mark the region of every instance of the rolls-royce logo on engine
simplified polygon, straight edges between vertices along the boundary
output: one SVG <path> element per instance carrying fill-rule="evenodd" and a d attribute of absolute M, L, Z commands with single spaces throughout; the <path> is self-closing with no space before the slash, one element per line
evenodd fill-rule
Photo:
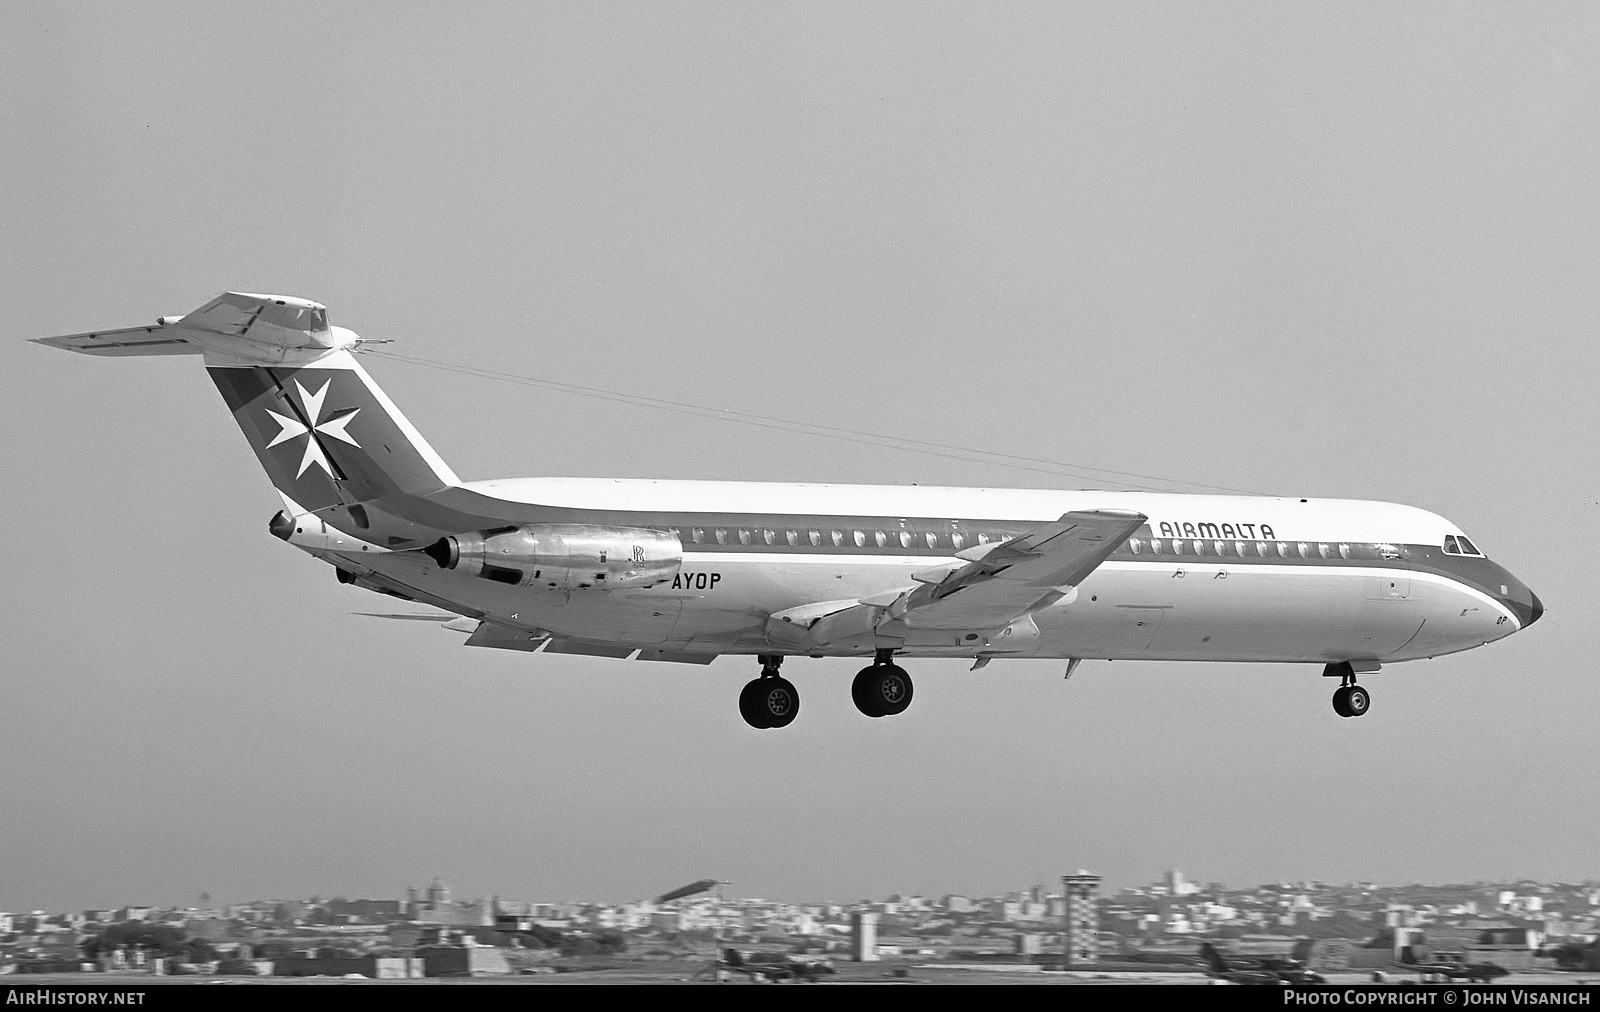
<path fill-rule="evenodd" d="M 1271 525 L 1250 523 L 1229 523 L 1159 522 L 1158 527 L 1158 536 L 1166 538 L 1191 538 L 1233 540 L 1277 540 Z"/>

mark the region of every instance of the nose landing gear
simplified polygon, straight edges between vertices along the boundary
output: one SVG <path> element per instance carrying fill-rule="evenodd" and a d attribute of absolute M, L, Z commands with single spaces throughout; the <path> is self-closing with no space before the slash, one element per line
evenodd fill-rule
<path fill-rule="evenodd" d="M 1371 706 L 1371 696 L 1365 688 L 1356 684 L 1356 676 L 1352 665 L 1348 662 L 1327 665 L 1323 673 L 1325 677 L 1341 677 L 1341 687 L 1334 692 L 1332 703 L 1335 712 L 1342 717 L 1358 717 L 1364 715 Z"/>
<path fill-rule="evenodd" d="M 740 714 L 750 726 L 760 729 L 784 727 L 793 722 L 799 711 L 800 700 L 798 692 L 791 682 L 778 674 L 783 659 L 782 655 L 763 655 L 759 657 L 762 665 L 761 675 L 744 686 L 739 698 Z"/>
<path fill-rule="evenodd" d="M 873 718 L 900 714 L 910 706 L 913 694 L 913 684 L 908 672 L 892 662 L 892 650 L 879 650 L 872 665 L 859 671 L 852 685 L 852 698 L 859 711 Z"/>

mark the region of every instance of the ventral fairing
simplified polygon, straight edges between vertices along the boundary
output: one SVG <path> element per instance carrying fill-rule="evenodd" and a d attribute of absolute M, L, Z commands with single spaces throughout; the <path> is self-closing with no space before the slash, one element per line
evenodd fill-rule
<path fill-rule="evenodd" d="M 1357 678 L 1383 665 L 1472 649 L 1537 622 L 1544 608 L 1536 595 L 1447 519 L 1411 506 L 1352 500 L 1152 493 L 562 478 L 461 481 L 356 361 L 362 338 L 328 322 L 325 306 L 301 299 L 227 292 L 184 317 L 162 317 L 153 325 L 38 339 L 39 343 L 100 357 L 198 355 L 283 501 L 270 533 L 333 566 L 341 582 L 442 609 L 471 646 L 701 664 L 727 653 L 757 657 L 761 670 L 739 696 L 742 717 L 757 729 L 787 726 L 799 714 L 800 694 L 779 669 L 792 656 L 870 658 L 851 686 L 856 707 L 871 718 L 899 714 L 912 702 L 913 683 L 901 660 L 924 657 L 1063 659 L 1069 674 L 1082 659 L 1304 663 L 1340 680 L 1333 707 L 1346 718 L 1366 713 L 1371 697 Z"/>

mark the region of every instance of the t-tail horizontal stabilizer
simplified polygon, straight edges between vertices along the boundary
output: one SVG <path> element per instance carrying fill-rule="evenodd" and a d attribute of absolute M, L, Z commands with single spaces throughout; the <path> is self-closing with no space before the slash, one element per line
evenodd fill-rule
<path fill-rule="evenodd" d="M 283 296 L 227 292 L 184 316 L 161 317 L 155 325 L 89 332 L 37 339 L 36 343 L 102 357 L 198 354 L 276 489 L 299 507 L 294 515 L 315 515 L 331 526 L 371 543 L 388 547 L 411 547 L 437 538 L 441 531 L 426 524 L 422 499 L 461 482 L 358 363 L 351 352 L 363 342 L 354 332 L 328 324 L 326 309 L 319 303 Z"/>

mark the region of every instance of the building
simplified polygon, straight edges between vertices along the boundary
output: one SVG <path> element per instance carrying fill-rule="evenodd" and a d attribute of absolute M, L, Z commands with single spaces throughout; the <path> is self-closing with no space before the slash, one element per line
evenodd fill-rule
<path fill-rule="evenodd" d="M 1063 876 L 1062 881 L 1066 910 L 1063 929 L 1063 947 L 1068 965 L 1098 961 L 1099 951 L 1098 922 L 1100 877 L 1080 868 L 1078 874 Z"/>
<path fill-rule="evenodd" d="M 851 940 L 852 944 L 851 957 L 853 961 L 860 962 L 878 961 L 880 954 L 877 938 L 878 913 L 866 911 L 856 911 L 851 914 Z"/>
<path fill-rule="evenodd" d="M 957 894 L 947 894 L 944 899 L 944 909 L 950 913 L 970 913 L 977 909 L 977 905 L 968 897 Z"/>
<path fill-rule="evenodd" d="M 493 902 L 486 899 L 471 903 L 453 900 L 450 888 L 437 877 L 426 891 L 423 899 L 419 902 L 409 898 L 415 892 L 408 890 L 408 903 L 411 919 L 418 922 L 460 927 L 477 926 L 491 926 L 494 922 Z"/>
<path fill-rule="evenodd" d="M 1201 891 L 1198 884 L 1188 881 L 1179 869 L 1174 868 L 1169 870 L 1166 876 L 1166 887 L 1169 895 L 1177 897 L 1197 894 Z"/>

